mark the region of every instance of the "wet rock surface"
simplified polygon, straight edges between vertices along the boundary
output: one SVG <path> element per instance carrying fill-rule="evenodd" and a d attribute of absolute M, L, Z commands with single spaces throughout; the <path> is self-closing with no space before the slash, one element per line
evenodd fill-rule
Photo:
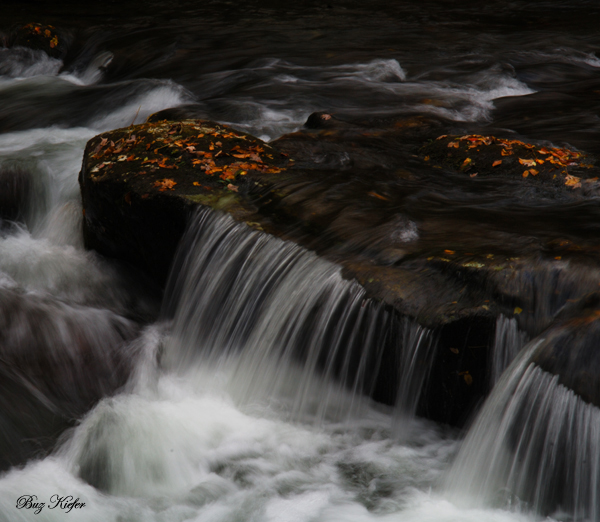
<path fill-rule="evenodd" d="M 33 190 L 33 180 L 31 174 L 23 169 L 15 168 L 0 168 L 0 219 L 15 221 L 24 219 L 28 212 Z"/>
<path fill-rule="evenodd" d="M 66 35 L 54 26 L 40 23 L 29 23 L 18 28 L 9 40 L 9 45 L 43 51 L 50 57 L 59 59 L 64 58 L 67 53 L 68 48 Z"/>
<path fill-rule="evenodd" d="M 370 296 L 435 332 L 440 346 L 419 405 L 421 414 L 450 424 L 462 424 L 489 389 L 490 361 L 497 315 L 515 318 L 531 337 L 540 334 L 569 301 L 580 299 L 600 278 L 596 268 L 598 219 L 595 201 L 598 169 L 594 157 L 580 151 L 482 134 L 440 135 L 442 121 L 407 116 L 367 121 L 344 120 L 328 113 L 314 113 L 304 128 L 268 144 L 227 126 L 203 120 L 167 121 L 159 118 L 186 114 L 186 109 L 159 112 L 148 123 L 102 134 L 88 142 L 80 178 L 85 215 L 84 228 L 87 246 L 140 267 L 164 284 L 176 246 L 196 205 L 203 205 L 228 213 L 252 227 L 295 242 L 341 265 L 344 277 L 357 280 Z"/>

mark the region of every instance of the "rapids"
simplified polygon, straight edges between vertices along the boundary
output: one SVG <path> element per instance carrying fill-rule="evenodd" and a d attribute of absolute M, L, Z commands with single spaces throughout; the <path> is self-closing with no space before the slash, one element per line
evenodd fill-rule
<path fill-rule="evenodd" d="M 25 182 L 18 211 L 2 220 L 0 230 L 0 387 L 0 450 L 13 452 L 0 473 L 0 521 L 77 521 L 333 522 L 597 520 L 600 515 L 600 413 L 527 359 L 539 343 L 507 317 L 498 317 L 491 370 L 495 387 L 472 426 L 462 431 L 414 416 L 429 369 L 418 362 L 434 356 L 436 334 L 407 319 L 400 320 L 381 304 L 367 299 L 359 284 L 343 279 L 339 266 L 295 245 L 260 233 L 215 212 L 199 211 L 179 248 L 165 293 L 129 268 L 83 248 L 78 175 L 85 143 L 99 132 L 142 122 L 157 110 L 190 105 L 199 116 L 229 124 L 269 141 L 299 129 L 313 111 L 327 111 L 352 119 L 417 115 L 435 118 L 443 129 L 464 132 L 490 127 L 598 152 L 600 70 L 597 2 L 537 2 L 533 5 L 430 1 L 418 3 L 308 1 L 275 8 L 271 2 L 151 1 L 121 6 L 109 1 L 87 6 L 67 1 L 51 8 L 8 1 L 0 26 L 0 173 L 21 173 Z M 416 190 L 411 201 L 428 204 L 441 223 L 452 204 L 482 212 L 508 227 L 550 222 L 549 207 L 508 198 L 491 185 L 486 195 L 443 185 Z M 566 271 L 513 284 L 528 286 L 537 310 L 531 332 L 556 313 L 555 286 L 569 296 L 582 296 L 596 274 L 567 275 Z M 72 46 L 63 61 L 25 48 L 4 46 L 13 25 L 40 19 L 66 30 Z M 565 231 L 577 238 L 597 237 L 595 202 Z M 420 238 L 419 221 L 401 217 L 396 233 L 408 243 Z M 55 496 L 77 498 L 83 507 L 52 506 Z M 394 397 L 390 406 L 374 400 L 383 395 Z M 522 102 L 544 95 L 544 104 Z M 486 239 L 500 244 L 500 232 Z"/>

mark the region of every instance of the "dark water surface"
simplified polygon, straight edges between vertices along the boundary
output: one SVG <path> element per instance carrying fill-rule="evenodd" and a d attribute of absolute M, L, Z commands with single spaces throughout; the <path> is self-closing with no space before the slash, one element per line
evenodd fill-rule
<path fill-rule="evenodd" d="M 340 353 L 373 349 L 383 331 L 398 327 L 398 342 L 409 355 L 431 346 L 431 333 L 408 321 L 397 325 L 354 284 L 341 278 L 339 267 L 297 247 L 251 233 L 223 217 L 201 217 L 197 225 L 202 242 L 189 238 L 183 247 L 180 279 L 170 290 L 174 318 L 160 316 L 160 293 L 139 276 L 83 248 L 78 174 L 86 141 L 100 132 L 142 122 L 153 112 L 179 106 L 195 116 L 227 123 L 269 141 L 301 128 L 311 113 L 324 110 L 347 123 L 368 122 L 384 127 L 410 116 L 426 119 L 430 135 L 475 132 L 501 135 L 600 154 L 600 4 L 596 2 L 373 2 L 301 1 L 281 2 L 4 2 L 0 5 L 0 146 L 0 175 L 24 180 L 12 199 L 22 202 L 0 230 L 0 352 L 1 432 L 0 520 L 205 521 L 534 521 L 546 516 L 586 519 L 600 513 L 593 484 L 581 486 L 583 511 L 564 513 L 522 503 L 479 469 L 489 460 L 462 454 L 450 488 L 443 482 L 464 435 L 410 415 L 414 378 L 409 375 L 398 393 L 402 411 L 393 412 L 360 397 L 368 382 L 347 390 L 314 370 L 328 349 L 342 371 L 351 362 Z M 552 242 L 567 239 L 582 245 L 585 259 L 595 259 L 600 221 L 596 194 L 581 197 L 489 178 L 473 183 L 449 172 L 442 176 L 412 158 L 424 135 L 414 133 L 388 155 L 408 173 L 401 183 L 387 175 L 398 167 L 368 167 L 342 149 L 327 157 L 314 150 L 306 161 L 333 173 L 312 187 L 316 194 L 357 194 L 370 174 L 399 202 L 394 208 L 369 204 L 355 219 L 394 224 L 408 251 L 459 243 L 468 251 L 536 253 L 550 251 Z M 9 46 L 14 29 L 28 22 L 52 23 L 67 46 L 62 60 L 39 51 Z M 55 494 L 79 496 L 87 505 L 72 512 L 15 508 L 19 496 L 36 494 L 43 503 Z M 515 323 L 500 317 L 501 337 L 511 355 L 525 343 Z M 296 346 L 307 347 L 308 362 L 300 368 L 289 353 Z M 573 295 L 599 278 L 578 271 Z M 582 408 L 581 426 L 596 426 L 597 412 Z M 370 235 L 356 243 L 365 249 L 384 238 Z M 469 444 L 483 454 L 489 449 L 472 435 Z M 553 382 L 552 397 L 567 399 Z M 462 492 L 457 474 L 471 480 Z M 341 184 L 335 172 L 349 172 Z"/>

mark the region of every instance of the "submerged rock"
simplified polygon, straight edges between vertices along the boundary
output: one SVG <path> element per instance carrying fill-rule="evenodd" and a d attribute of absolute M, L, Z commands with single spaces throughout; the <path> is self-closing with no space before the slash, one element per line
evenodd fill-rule
<path fill-rule="evenodd" d="M 16 290 L 3 288 L 0 294 L 0 423 L 0 471 L 21 464 L 30 458 L 44 454 L 52 448 L 60 434 L 102 398 L 113 393 L 127 381 L 133 366 L 133 354 L 124 349 L 125 344 L 138 334 L 138 327 L 133 323 L 107 311 L 90 308 L 75 308 L 55 300 L 21 293 Z"/>

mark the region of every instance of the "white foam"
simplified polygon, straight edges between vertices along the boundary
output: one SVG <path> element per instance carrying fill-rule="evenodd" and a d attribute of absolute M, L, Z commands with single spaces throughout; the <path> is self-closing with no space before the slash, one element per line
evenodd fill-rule
<path fill-rule="evenodd" d="M 181 105 L 190 101 L 190 94 L 182 87 L 171 81 L 153 81 L 134 97 L 123 106 L 103 114 L 98 115 L 90 124 L 95 129 L 103 131 L 124 127 L 137 123 L 143 123 L 148 117 L 152 113 L 165 109 Z"/>
<path fill-rule="evenodd" d="M 55 76 L 63 65 L 63 61 L 51 57 L 41 50 L 35 50 L 19 47 L 11 48 L 0 48 L 0 76 L 3 80 L 10 79 L 19 79 L 28 78 L 36 76 Z"/>

